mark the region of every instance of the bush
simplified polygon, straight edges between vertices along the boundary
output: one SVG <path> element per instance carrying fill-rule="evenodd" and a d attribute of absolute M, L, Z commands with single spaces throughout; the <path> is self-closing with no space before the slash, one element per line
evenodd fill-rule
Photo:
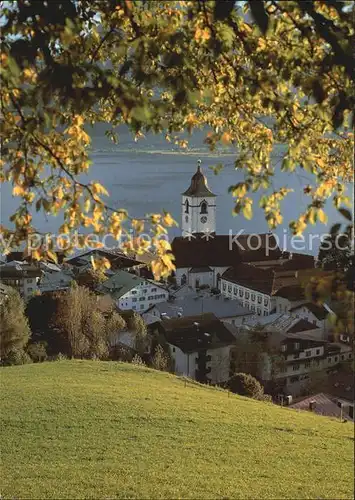
<path fill-rule="evenodd" d="M 42 362 L 46 360 L 47 359 L 46 344 L 42 342 L 37 342 L 39 343 L 34 343 L 29 345 L 27 349 L 28 354 L 34 362 Z"/>
<path fill-rule="evenodd" d="M 141 366 L 145 366 L 145 364 L 141 357 L 137 354 L 133 357 L 132 361 L 132 365 L 133 364 Z"/>
<path fill-rule="evenodd" d="M 11 365 L 22 365 L 32 363 L 32 359 L 31 358 L 23 349 L 19 348 L 13 348 L 3 360 L 3 364 L 8 366 Z"/>
<path fill-rule="evenodd" d="M 237 373 L 231 377 L 228 383 L 228 387 L 231 392 L 256 399 L 262 399 L 264 396 L 264 390 L 262 386 L 255 377 L 249 374 L 243 373 Z"/>
<path fill-rule="evenodd" d="M 155 347 L 155 352 L 152 361 L 152 366 L 157 370 L 166 371 L 169 369 L 169 365 L 170 359 L 168 354 L 164 351 L 163 347 L 159 344 Z"/>

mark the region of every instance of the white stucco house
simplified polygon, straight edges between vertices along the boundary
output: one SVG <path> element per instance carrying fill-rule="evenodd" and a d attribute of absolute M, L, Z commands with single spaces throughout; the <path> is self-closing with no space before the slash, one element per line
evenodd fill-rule
<path fill-rule="evenodd" d="M 201 382 L 206 383 L 219 384 L 227 381 L 230 376 L 230 369 L 231 349 L 233 348 L 238 330 L 232 325 L 221 321 L 212 314 L 203 314 L 201 315 L 165 320 L 162 323 L 162 329 L 167 343 L 169 347 L 171 356 L 174 362 L 174 370 L 176 374 L 186 376 Z"/>
<path fill-rule="evenodd" d="M 22 298 L 26 301 L 28 300 L 39 291 L 38 285 L 43 272 L 39 267 L 24 261 L 14 261 L 16 260 L 0 265 L 0 282 L 16 289 L 20 294 Z"/>
<path fill-rule="evenodd" d="M 122 310 L 133 310 L 137 312 L 142 313 L 153 306 L 158 303 L 167 301 L 169 294 L 168 290 L 160 283 L 142 278 L 134 274 L 121 270 L 111 276 L 97 288 L 98 293 L 108 294 L 113 298 L 118 308 Z"/>
<path fill-rule="evenodd" d="M 331 328 L 329 320 L 330 316 L 334 314 L 327 304 L 319 305 L 313 303 L 306 299 L 303 286 L 296 285 L 294 286 L 288 286 L 280 288 L 275 294 L 275 308 L 278 313 L 287 313 L 306 320 L 313 324 L 317 327 L 322 329 L 325 335 L 331 331 Z"/>

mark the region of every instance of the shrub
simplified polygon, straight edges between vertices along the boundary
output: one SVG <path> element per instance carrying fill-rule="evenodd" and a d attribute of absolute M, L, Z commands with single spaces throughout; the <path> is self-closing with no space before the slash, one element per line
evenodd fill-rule
<path fill-rule="evenodd" d="M 152 361 L 152 365 L 156 370 L 167 371 L 169 367 L 169 363 L 170 359 L 168 354 L 164 351 L 163 347 L 159 344 L 158 344 L 155 349 L 154 355 Z"/>
<path fill-rule="evenodd" d="M 46 360 L 47 359 L 46 344 L 42 342 L 37 342 L 39 343 L 34 343 L 29 345 L 27 349 L 28 354 L 34 362 L 42 362 Z"/>
<path fill-rule="evenodd" d="M 31 358 L 23 349 L 19 348 L 15 348 L 11 350 L 3 361 L 4 366 L 5 365 L 20 365 L 32 363 L 32 359 Z"/>
<path fill-rule="evenodd" d="M 132 365 L 133 364 L 141 366 L 145 366 L 145 364 L 141 357 L 137 354 L 133 357 L 132 361 Z"/>
<path fill-rule="evenodd" d="M 262 386 L 255 377 L 249 374 L 243 373 L 237 373 L 231 377 L 228 383 L 228 388 L 234 393 L 256 399 L 262 399 L 264 395 L 264 390 Z"/>

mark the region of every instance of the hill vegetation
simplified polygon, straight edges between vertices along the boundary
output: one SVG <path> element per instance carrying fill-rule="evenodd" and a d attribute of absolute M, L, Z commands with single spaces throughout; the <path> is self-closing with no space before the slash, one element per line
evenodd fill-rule
<path fill-rule="evenodd" d="M 351 498 L 353 491 L 353 425 L 304 413 L 233 395 L 228 396 L 227 392 L 188 382 L 171 375 L 131 364 L 93 361 L 59 361 L 55 362 L 7 367 L 1 370 L 2 391 L 1 408 L 2 432 L 1 456 L 2 498 L 244 498 Z"/>

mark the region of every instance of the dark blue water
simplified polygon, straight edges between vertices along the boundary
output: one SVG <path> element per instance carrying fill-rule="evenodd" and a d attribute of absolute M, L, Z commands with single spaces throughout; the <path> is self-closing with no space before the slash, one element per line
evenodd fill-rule
<path fill-rule="evenodd" d="M 202 166 L 211 189 L 217 196 L 217 233 L 226 234 L 230 231 L 235 233 L 242 229 L 247 233 L 254 232 L 267 232 L 268 228 L 262 211 L 258 206 L 259 194 L 254 195 L 254 217 L 250 222 L 242 216 L 232 216 L 233 200 L 228 191 L 229 186 L 243 180 L 243 172 L 234 170 L 234 162 L 238 152 L 224 148 L 212 154 L 203 143 L 203 132 L 194 134 L 188 150 L 182 150 L 167 142 L 164 137 L 151 135 L 136 142 L 126 129 L 120 129 L 119 144 L 115 145 L 104 134 L 105 128 L 99 125 L 90 131 L 92 138 L 92 147 L 91 158 L 93 162 L 89 175 L 82 177 L 86 181 L 97 180 L 107 188 L 110 194 L 109 204 L 117 208 L 126 208 L 133 217 L 140 217 L 150 213 L 169 211 L 179 223 L 180 221 L 181 194 L 189 185 L 191 177 L 195 171 L 198 159 L 202 159 Z M 294 193 L 289 194 L 283 203 L 284 224 L 275 231 L 282 241 L 285 237 L 289 221 L 299 215 L 306 207 L 308 199 L 303 193 L 303 187 L 313 181 L 310 174 L 284 173 L 280 172 L 280 159 L 285 150 L 284 146 L 275 146 L 273 154 L 273 163 L 278 167 L 273 184 L 275 189 L 284 186 L 294 189 Z M 18 199 L 12 197 L 11 187 L 5 183 L 2 187 L 1 206 L 1 222 L 7 225 L 9 216 L 15 210 Z M 42 214 L 34 213 L 34 222 L 38 230 L 43 231 L 55 232 L 62 221 L 62 217 L 46 217 Z M 306 238 L 310 233 L 321 234 L 327 231 L 331 225 L 339 220 L 339 215 L 329 199 L 326 209 L 329 218 L 328 225 L 318 224 L 308 229 L 305 233 Z M 303 249 L 299 243 L 299 250 L 316 253 L 319 245 L 319 240 L 315 238 L 311 248 L 308 243 Z M 218 176 L 210 168 L 220 163 L 224 164 L 224 169 Z M 171 233 L 171 237 L 180 234 L 180 230 L 176 227 Z"/>

